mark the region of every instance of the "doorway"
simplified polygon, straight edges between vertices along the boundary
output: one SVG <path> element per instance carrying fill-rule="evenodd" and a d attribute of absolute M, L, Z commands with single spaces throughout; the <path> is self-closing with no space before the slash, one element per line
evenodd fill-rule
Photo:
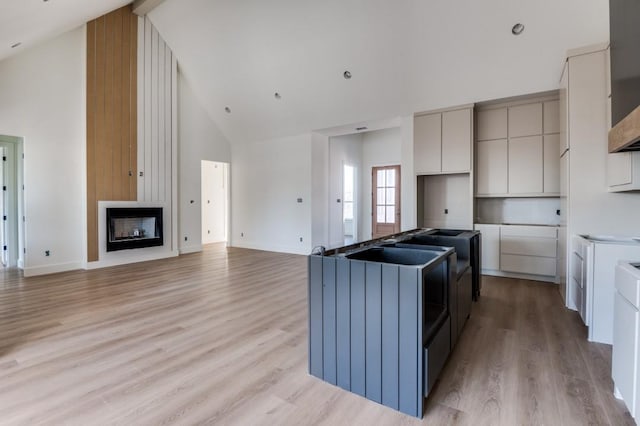
<path fill-rule="evenodd" d="M 0 135 L 0 191 L 0 267 L 24 267 L 24 220 L 21 220 L 24 216 L 23 156 L 23 142 L 22 138 Z"/>
<path fill-rule="evenodd" d="M 378 238 L 400 232 L 400 220 L 401 216 L 400 201 L 401 186 L 400 177 L 400 165 L 395 166 L 373 167 L 372 172 L 372 238 Z"/>
<path fill-rule="evenodd" d="M 228 224 L 229 216 L 228 212 L 229 200 L 229 178 L 228 180 L 229 167 L 228 163 L 216 162 L 213 161 L 201 160 L 201 201 L 202 210 L 201 214 L 202 244 L 208 244 L 228 241 Z"/>
<path fill-rule="evenodd" d="M 343 169 L 343 204 L 342 202 L 343 210 L 342 220 L 343 224 L 343 233 L 344 245 L 350 245 L 357 241 L 358 229 L 356 195 L 356 168 L 352 165 L 344 164 Z"/>

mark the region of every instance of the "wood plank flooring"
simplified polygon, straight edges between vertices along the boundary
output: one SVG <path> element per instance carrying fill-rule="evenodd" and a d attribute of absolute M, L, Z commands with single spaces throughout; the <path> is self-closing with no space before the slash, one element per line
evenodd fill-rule
<path fill-rule="evenodd" d="M 610 375 L 611 346 L 587 343 L 586 330 L 575 313 L 563 308 L 556 286 L 531 281 L 484 277 L 483 297 L 473 305 L 472 315 L 440 379 L 427 402 L 425 419 L 414 419 L 323 382 L 307 374 L 307 304 L 306 257 L 240 249 L 228 249 L 217 243 L 201 252 L 172 259 L 91 271 L 81 271 L 24 279 L 14 271 L 0 271 L 0 425 L 106 425 L 215 424 L 248 425 L 334 425 L 567 424 L 634 424 L 624 406 L 613 397 Z"/>

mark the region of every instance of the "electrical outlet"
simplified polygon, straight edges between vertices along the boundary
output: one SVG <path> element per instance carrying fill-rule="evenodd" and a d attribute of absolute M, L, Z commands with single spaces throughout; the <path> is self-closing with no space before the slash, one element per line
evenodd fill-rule
<path fill-rule="evenodd" d="M 299 237 L 299 241 L 302 242 L 303 242 L 303 237 Z"/>
<path fill-rule="evenodd" d="M 46 250 L 45 252 L 45 256 L 48 256 L 46 257 L 50 256 L 50 250 Z"/>
<path fill-rule="evenodd" d="M 244 233 L 242 231 L 240 235 L 242 237 L 244 237 Z"/>
<path fill-rule="evenodd" d="M 444 209 L 444 214 L 448 214 L 449 213 L 448 209 Z"/>
<path fill-rule="evenodd" d="M 184 241 L 187 241 L 188 239 L 188 238 L 186 235 L 184 238 Z"/>

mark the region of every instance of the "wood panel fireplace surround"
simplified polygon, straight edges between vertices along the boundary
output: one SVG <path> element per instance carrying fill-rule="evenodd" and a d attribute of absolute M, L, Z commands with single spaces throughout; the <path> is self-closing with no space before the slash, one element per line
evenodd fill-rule
<path fill-rule="evenodd" d="M 106 208 L 106 226 L 107 228 L 106 251 L 109 252 L 128 249 L 133 249 L 159 246 L 163 246 L 163 225 L 162 223 L 163 211 L 162 207 L 136 207 L 132 208 Z"/>

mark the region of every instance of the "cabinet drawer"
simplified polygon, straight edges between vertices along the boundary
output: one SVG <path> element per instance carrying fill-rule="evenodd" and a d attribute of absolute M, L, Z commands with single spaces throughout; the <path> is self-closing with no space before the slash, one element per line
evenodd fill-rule
<path fill-rule="evenodd" d="M 557 227 L 535 226 L 504 225 L 501 228 L 501 235 L 504 236 L 537 237 L 544 238 L 557 238 Z"/>
<path fill-rule="evenodd" d="M 583 269 L 583 260 L 577 252 L 573 252 L 571 262 L 571 276 L 582 288 L 583 284 L 583 275 L 582 277 Z"/>
<path fill-rule="evenodd" d="M 615 287 L 618 293 L 636 306 L 640 306 L 640 280 L 635 275 L 634 267 L 628 264 L 623 263 L 616 266 L 615 275 Z"/>
<path fill-rule="evenodd" d="M 510 254 L 501 254 L 501 270 L 509 272 L 548 276 L 556 276 L 556 259 L 554 258 L 516 255 Z"/>
<path fill-rule="evenodd" d="M 544 238 L 514 237 L 504 236 L 501 240 L 501 254 L 510 254 L 534 256 L 547 257 L 555 259 L 557 254 L 557 243 L 555 239 Z"/>

